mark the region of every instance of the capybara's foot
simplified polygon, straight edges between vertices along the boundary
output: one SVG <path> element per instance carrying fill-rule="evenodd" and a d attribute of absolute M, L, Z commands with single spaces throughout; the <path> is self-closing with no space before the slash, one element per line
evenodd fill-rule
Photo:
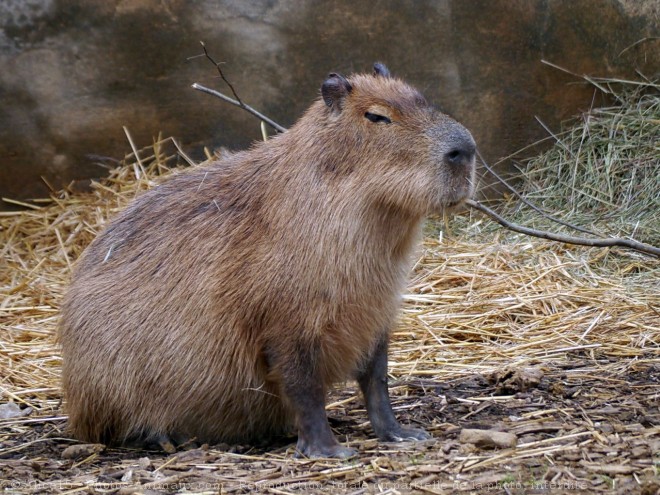
<path fill-rule="evenodd" d="M 423 429 L 397 426 L 399 427 L 389 429 L 380 433 L 378 437 L 381 441 L 388 442 L 398 442 L 420 440 L 427 440 L 433 437 Z"/>
<path fill-rule="evenodd" d="M 166 434 L 155 433 L 142 437 L 133 437 L 124 442 L 123 446 L 131 448 L 137 448 L 149 450 L 161 450 L 168 454 L 172 454 L 177 452 L 177 443 L 170 435 Z"/>
<path fill-rule="evenodd" d="M 169 454 L 173 454 L 177 452 L 177 448 L 176 447 L 170 438 L 166 436 L 164 436 L 159 439 L 158 444 L 159 446 L 165 453 Z"/>
<path fill-rule="evenodd" d="M 364 368 L 358 372 L 357 378 L 366 401 L 367 411 L 374 431 L 379 440 L 386 442 L 398 442 L 416 440 L 426 440 L 432 438 L 427 432 L 421 429 L 401 426 L 395 416 L 390 402 L 387 383 L 387 353 L 389 333 L 383 333 L 369 360 L 365 364 Z"/>
<path fill-rule="evenodd" d="M 334 458 L 347 459 L 357 455 L 357 450 L 337 444 L 328 446 L 324 445 L 302 445 L 299 441 L 296 450 L 296 457 L 317 458 Z"/>

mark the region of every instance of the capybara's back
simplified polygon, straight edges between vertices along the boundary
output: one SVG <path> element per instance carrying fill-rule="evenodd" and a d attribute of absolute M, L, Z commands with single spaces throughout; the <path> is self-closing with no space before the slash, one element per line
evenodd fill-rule
<path fill-rule="evenodd" d="M 180 174 L 136 200 L 88 247 L 76 266 L 73 280 L 62 308 L 60 335 L 64 361 L 64 385 L 71 432 L 75 437 L 94 442 L 121 442 L 134 439 L 157 440 L 170 434 L 213 441 L 249 441 L 267 434 L 281 432 L 286 425 L 286 416 L 273 384 L 264 380 L 265 366 L 258 343 L 256 313 L 259 281 L 269 267 L 255 263 L 265 232 L 259 232 L 258 199 L 243 190 L 251 172 L 239 154 L 225 162 Z"/>
<path fill-rule="evenodd" d="M 330 384 L 356 377 L 363 391 L 374 430 L 383 439 L 426 438 L 424 431 L 400 426 L 392 414 L 387 395 L 386 367 L 387 339 L 396 318 L 412 252 L 424 215 L 456 204 L 471 193 L 474 168 L 474 141 L 461 125 L 431 108 L 421 95 L 377 64 L 373 74 L 345 77 L 332 73 L 322 86 L 321 97 L 288 132 L 220 161 L 181 173 L 138 198 L 109 224 L 78 260 L 70 287 L 62 306 L 59 336 L 63 353 L 63 380 L 70 430 L 75 437 L 92 442 L 158 441 L 163 438 L 190 439 L 206 442 L 254 442 L 298 427 L 298 449 L 308 455 L 348 456 L 353 451 L 338 445 L 325 421 L 323 397 Z"/>

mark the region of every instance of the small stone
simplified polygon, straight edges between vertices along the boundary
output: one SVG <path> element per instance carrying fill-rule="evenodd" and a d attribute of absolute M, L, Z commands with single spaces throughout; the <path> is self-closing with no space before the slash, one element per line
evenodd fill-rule
<path fill-rule="evenodd" d="M 99 453 L 105 450 L 105 445 L 101 444 L 78 444 L 67 447 L 62 453 L 61 456 L 64 459 L 69 459 L 73 460 L 88 457 L 94 454 Z"/>
<path fill-rule="evenodd" d="M 543 377 L 543 372 L 537 368 L 524 368 L 508 367 L 492 373 L 487 377 L 488 381 L 496 386 L 496 395 L 502 395 L 522 393 L 538 387 Z"/>
<path fill-rule="evenodd" d="M 485 449 L 488 448 L 510 448 L 515 447 L 517 443 L 517 439 L 516 435 L 512 433 L 489 430 L 467 429 L 463 429 L 459 436 L 459 441 L 464 444 L 472 444 L 479 448 Z"/>
<path fill-rule="evenodd" d="M 34 410 L 30 407 L 22 409 L 14 402 L 8 402 L 0 405 L 0 419 L 10 419 L 29 415 Z"/>

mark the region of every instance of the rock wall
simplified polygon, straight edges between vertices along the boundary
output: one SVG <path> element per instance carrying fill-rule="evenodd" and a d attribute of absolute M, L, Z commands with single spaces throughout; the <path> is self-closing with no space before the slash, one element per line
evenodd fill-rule
<path fill-rule="evenodd" d="M 595 91 L 577 78 L 542 63 L 544 59 L 579 74 L 633 76 L 636 69 L 648 77 L 660 77 L 660 73 L 659 11 L 660 2 L 653 0 L 385 0 L 358 2 L 351 0 L 217 0 L 1 0 L 0 9 L 0 196 L 19 198 L 39 197 L 49 193 L 41 176 L 56 188 L 74 179 L 102 176 L 103 169 L 96 164 L 104 157 L 121 158 L 130 149 L 121 126 L 128 127 L 138 145 L 148 145 L 159 132 L 177 137 L 193 157 L 202 158 L 202 146 L 242 148 L 261 136 L 258 121 L 238 109 L 189 88 L 194 81 L 225 91 L 208 61 L 190 57 L 201 53 L 200 40 L 204 41 L 246 101 L 288 127 L 316 96 L 326 72 L 368 71 L 375 60 L 384 61 L 394 73 L 416 85 L 441 108 L 466 124 L 473 132 L 485 157 L 492 162 L 547 135 L 535 116 L 555 130 L 561 120 L 590 105 Z"/>

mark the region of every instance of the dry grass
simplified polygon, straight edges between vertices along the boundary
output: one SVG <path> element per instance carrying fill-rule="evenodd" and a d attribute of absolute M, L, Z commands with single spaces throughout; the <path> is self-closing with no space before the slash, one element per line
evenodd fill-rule
<path fill-rule="evenodd" d="M 484 229 L 484 220 L 462 217 L 454 222 L 455 238 L 426 239 L 406 297 L 403 319 L 394 335 L 390 361 L 395 409 L 406 420 L 423 422 L 440 441 L 416 445 L 379 445 L 369 438 L 365 412 L 353 387 L 335 392 L 328 408 L 338 433 L 360 449 L 360 457 L 351 462 L 294 460 L 290 443 L 271 450 L 236 448 L 196 449 L 170 456 L 111 449 L 106 455 L 93 451 L 79 460 L 59 459 L 60 452 L 70 441 L 64 439 L 59 379 L 60 357 L 54 339 L 58 305 L 76 258 L 111 216 L 141 192 L 178 170 L 172 140 L 162 140 L 130 157 L 85 195 L 63 192 L 49 200 L 37 202 L 24 211 L 0 213 L 2 268 L 0 280 L 0 404 L 14 402 L 29 414 L 0 421 L 0 485 L 19 493 L 73 493 L 94 490 L 99 493 L 171 493 L 188 489 L 195 493 L 226 493 L 256 491 L 266 493 L 443 493 L 479 491 L 479 487 L 498 486 L 492 493 L 521 493 L 505 483 L 520 483 L 526 490 L 538 483 L 564 483 L 552 493 L 640 489 L 656 486 L 660 429 L 656 402 L 660 389 L 660 260 L 620 251 L 576 248 Z M 518 435 L 518 447 L 488 452 L 455 441 L 459 429 L 475 423 L 477 427 L 496 427 Z M 525 378 L 526 369 L 540 370 L 543 379 Z M 632 409 L 647 419 L 625 415 Z"/>
<path fill-rule="evenodd" d="M 593 230 L 602 236 L 627 237 L 653 245 L 660 245 L 660 222 L 656 213 L 660 210 L 660 84 L 646 81 L 634 82 L 606 79 L 586 79 L 615 102 L 609 107 L 595 108 L 563 124 L 561 132 L 550 135 L 556 144 L 545 152 L 523 161 L 520 165 L 522 182 L 519 187 L 527 199 L 557 216 L 582 227 Z M 524 208 L 517 214 L 521 204 L 511 203 L 507 216 L 530 223 L 529 209 Z M 534 222 L 544 227 L 548 226 L 547 220 L 539 218 Z M 558 230 L 557 224 L 551 224 L 554 230 Z"/>

